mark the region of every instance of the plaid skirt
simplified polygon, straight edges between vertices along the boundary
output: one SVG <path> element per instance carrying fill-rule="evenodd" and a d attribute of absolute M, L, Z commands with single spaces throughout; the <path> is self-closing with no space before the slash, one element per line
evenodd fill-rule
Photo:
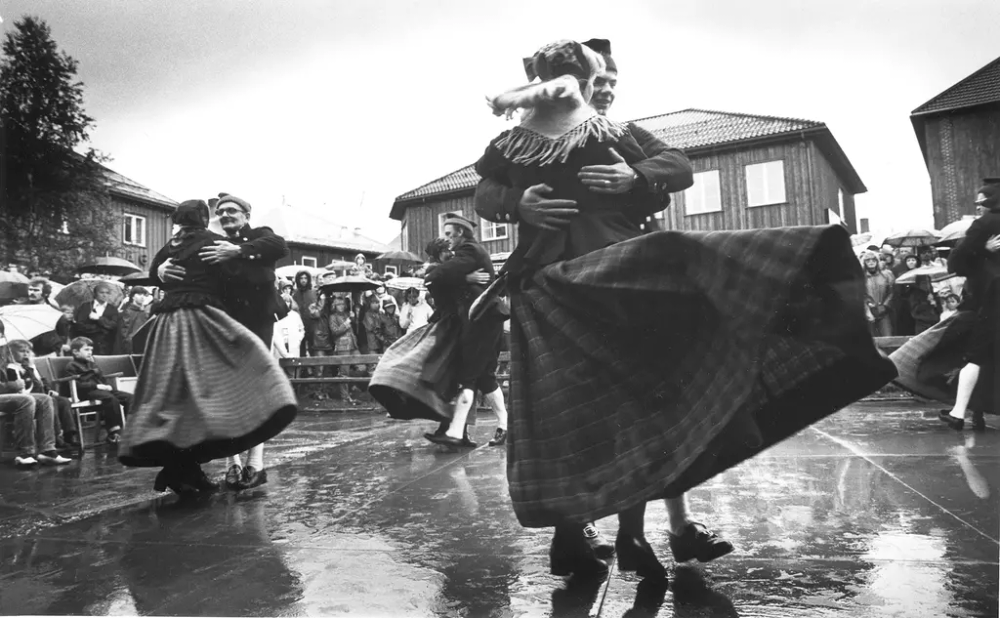
<path fill-rule="evenodd" d="M 382 356 L 369 382 L 368 392 L 383 406 L 393 418 L 404 420 L 423 419 L 439 421 L 449 420 L 453 414 L 453 407 L 450 402 L 458 383 L 458 364 L 455 360 L 460 352 L 461 322 L 456 315 L 446 315 L 436 322 L 430 323 L 406 334 L 390 346 Z"/>
<path fill-rule="evenodd" d="M 985 345 L 994 346 L 994 340 L 982 341 L 981 317 L 974 311 L 961 311 L 911 339 L 889 356 L 897 368 L 898 376 L 893 383 L 917 395 L 949 405 L 954 405 L 957 386 L 957 372 L 970 360 L 970 352 Z M 968 407 L 975 412 L 995 414 L 995 402 L 1000 400 L 1000 378 L 997 374 L 1000 367 L 994 361 L 983 365 Z"/>
<path fill-rule="evenodd" d="M 866 285 L 845 229 L 833 226 L 705 233 L 659 232 L 626 241 L 575 259 L 549 265 L 512 286 L 511 422 L 508 441 L 508 480 L 515 513 L 523 526 L 546 527 L 567 521 L 586 522 L 610 516 L 643 501 L 680 494 L 880 388 L 897 374 L 892 363 L 878 352 L 869 333 L 863 310 Z"/>
<path fill-rule="evenodd" d="M 183 457 L 203 462 L 238 454 L 279 434 L 297 415 L 297 400 L 288 379 L 259 338 L 220 309 L 207 306 L 198 308 L 181 308 L 158 316 L 151 329 L 135 394 L 135 403 L 124 432 L 118 460 L 126 466 L 159 467 Z"/>

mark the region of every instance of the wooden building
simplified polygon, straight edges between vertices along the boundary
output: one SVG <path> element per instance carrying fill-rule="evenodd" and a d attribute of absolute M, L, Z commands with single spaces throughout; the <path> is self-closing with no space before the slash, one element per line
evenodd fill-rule
<path fill-rule="evenodd" d="M 940 229 L 966 215 L 975 214 L 974 202 L 977 188 L 982 185 L 982 178 L 1000 176 L 1000 57 L 957 83 L 914 110 L 910 117 L 931 181 L 935 228 Z"/>
<path fill-rule="evenodd" d="M 377 256 L 390 250 L 390 246 L 362 235 L 359 228 L 346 226 L 289 206 L 283 206 L 253 217 L 253 225 L 269 226 L 279 235 L 285 238 L 291 254 L 277 263 L 278 267 L 289 265 L 301 265 L 313 267 L 322 267 L 335 261 L 353 262 L 357 254 L 363 254 L 369 263 Z M 380 265 L 377 269 L 384 275 L 385 266 Z"/>
<path fill-rule="evenodd" d="M 121 221 L 120 247 L 111 253 L 116 256 L 127 260 L 145 269 L 149 267 L 153 257 L 169 240 L 172 234 L 172 223 L 169 218 L 179 203 L 155 191 L 108 168 L 103 168 L 112 205 Z"/>
<path fill-rule="evenodd" d="M 852 234 L 857 232 L 854 197 L 867 189 L 829 129 L 822 122 L 694 109 L 689 109 L 633 121 L 666 143 L 684 150 L 692 162 L 696 182 L 690 189 L 672 196 L 672 205 L 658 217 L 661 229 L 696 230 L 728 230 L 837 223 L 845 225 Z M 471 165 L 398 196 L 389 215 L 402 223 L 402 249 L 419 253 L 430 239 L 440 234 L 444 215 L 455 211 L 475 220 L 474 191 L 480 179 Z M 516 226 L 480 221 L 480 237 L 487 250 L 496 255 L 511 251 L 516 243 Z"/>

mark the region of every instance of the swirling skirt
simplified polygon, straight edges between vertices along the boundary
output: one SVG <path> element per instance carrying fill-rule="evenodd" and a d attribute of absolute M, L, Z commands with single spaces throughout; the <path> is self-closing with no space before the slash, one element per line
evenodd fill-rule
<path fill-rule="evenodd" d="M 297 415 L 297 401 L 288 379 L 259 338 L 217 307 L 183 308 L 160 315 L 151 327 L 136 391 L 134 409 L 127 423 L 118 458 L 126 466 L 163 466 L 181 457 L 203 462 L 240 453 L 279 434 Z"/>
<path fill-rule="evenodd" d="M 512 289 L 512 388 L 508 459 L 509 487 L 516 515 L 524 526 L 544 527 L 565 521 L 590 522 L 650 499 L 676 495 L 745 460 L 883 386 L 896 375 L 895 367 L 876 350 L 864 316 L 864 278 L 845 229 L 838 226 L 704 233 L 656 232 L 541 269 Z"/>
<path fill-rule="evenodd" d="M 912 393 L 950 405 L 954 405 L 957 386 L 957 372 L 968 362 L 975 362 L 982 367 L 968 407 L 975 412 L 996 414 L 996 403 L 1000 398 L 997 392 L 1000 387 L 1000 366 L 993 360 L 998 357 L 993 351 L 997 344 L 995 340 L 996 329 L 983 328 L 982 319 L 975 311 L 961 311 L 911 339 L 889 356 L 897 368 L 899 376 L 893 382 Z"/>

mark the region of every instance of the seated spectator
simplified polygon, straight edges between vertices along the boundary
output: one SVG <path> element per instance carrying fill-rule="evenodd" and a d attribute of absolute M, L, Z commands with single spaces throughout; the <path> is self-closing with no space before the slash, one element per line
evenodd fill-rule
<path fill-rule="evenodd" d="M 93 342 L 87 337 L 78 337 L 73 339 L 70 346 L 73 359 L 66 367 L 66 376 L 76 376 L 79 396 L 83 399 L 93 399 L 101 402 L 101 417 L 108 434 L 107 439 L 108 443 L 119 443 L 120 433 L 124 424 L 124 417 L 129 414 L 132 402 L 132 394 L 115 390 L 105 377 L 93 358 Z"/>
<path fill-rule="evenodd" d="M 403 331 L 396 314 L 396 305 L 388 300 L 384 300 L 382 305 L 383 313 L 379 314 L 380 326 L 378 330 L 378 336 L 381 352 L 385 351 L 403 335 Z"/>
<path fill-rule="evenodd" d="M 35 363 L 31 344 L 24 340 L 12 340 L 8 344 L 13 361 L 21 365 L 23 372 L 20 377 L 25 381 L 25 388 L 34 396 L 47 396 L 51 397 L 55 412 L 54 419 L 55 440 L 57 448 L 79 445 L 70 398 L 60 396 L 50 383 L 40 374 Z"/>
<path fill-rule="evenodd" d="M 146 287 L 136 286 L 130 289 L 127 301 L 120 314 L 122 347 L 124 354 L 143 353 L 143 350 L 133 350 L 133 337 L 150 317 L 147 307 L 152 301 L 152 295 Z"/>
<path fill-rule="evenodd" d="M 0 373 L 0 411 L 12 416 L 14 428 L 14 445 L 18 453 L 14 460 L 15 466 L 19 468 L 32 468 L 40 462 L 47 465 L 61 465 L 71 461 L 60 456 L 56 449 L 55 441 L 54 408 L 51 398 L 46 396 L 38 397 L 31 395 L 23 378 L 23 369 L 13 361 L 6 341 L 4 323 L 0 321 L 0 362 L 2 366 Z"/>
<path fill-rule="evenodd" d="M 399 323 L 401 328 L 405 329 L 405 333 L 409 333 L 427 324 L 432 313 L 433 309 L 424 299 L 420 291 L 415 288 L 409 288 L 406 292 L 405 301 L 399 313 Z"/>
<path fill-rule="evenodd" d="M 109 302 L 112 294 L 111 284 L 99 283 L 94 290 L 94 300 L 83 303 L 77 307 L 74 316 L 76 324 L 73 333 L 74 338 L 85 337 L 92 341 L 94 354 L 101 355 L 114 355 L 116 342 L 118 338 L 119 320 L 119 313 L 116 307 Z"/>

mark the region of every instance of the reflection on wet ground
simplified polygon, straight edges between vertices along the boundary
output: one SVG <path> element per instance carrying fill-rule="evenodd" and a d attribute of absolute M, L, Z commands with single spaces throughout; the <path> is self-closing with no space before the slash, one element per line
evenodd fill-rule
<path fill-rule="evenodd" d="M 269 446 L 270 483 L 247 494 L 219 494 L 188 503 L 150 489 L 155 471 L 121 469 L 110 452 L 90 452 L 71 467 L 24 472 L 0 468 L 0 614 L 183 615 L 536 616 L 782 616 L 997 616 L 1000 442 L 995 416 L 987 433 L 953 432 L 935 420 L 936 411 L 910 402 L 858 404 L 690 493 L 693 513 L 736 545 L 735 553 L 709 565 L 674 565 L 668 585 L 615 570 L 602 580 L 560 579 L 548 574 L 548 530 L 521 529 L 508 506 L 504 450 L 487 447 L 455 453 L 423 441 L 424 423 L 396 423 L 376 414 L 308 414 Z M 654 503 L 648 510 L 648 539 L 668 564 L 665 508 Z M 487 417 L 475 429 L 484 445 L 493 427 Z M 597 524 L 612 539 L 617 522 L 611 518 Z"/>

